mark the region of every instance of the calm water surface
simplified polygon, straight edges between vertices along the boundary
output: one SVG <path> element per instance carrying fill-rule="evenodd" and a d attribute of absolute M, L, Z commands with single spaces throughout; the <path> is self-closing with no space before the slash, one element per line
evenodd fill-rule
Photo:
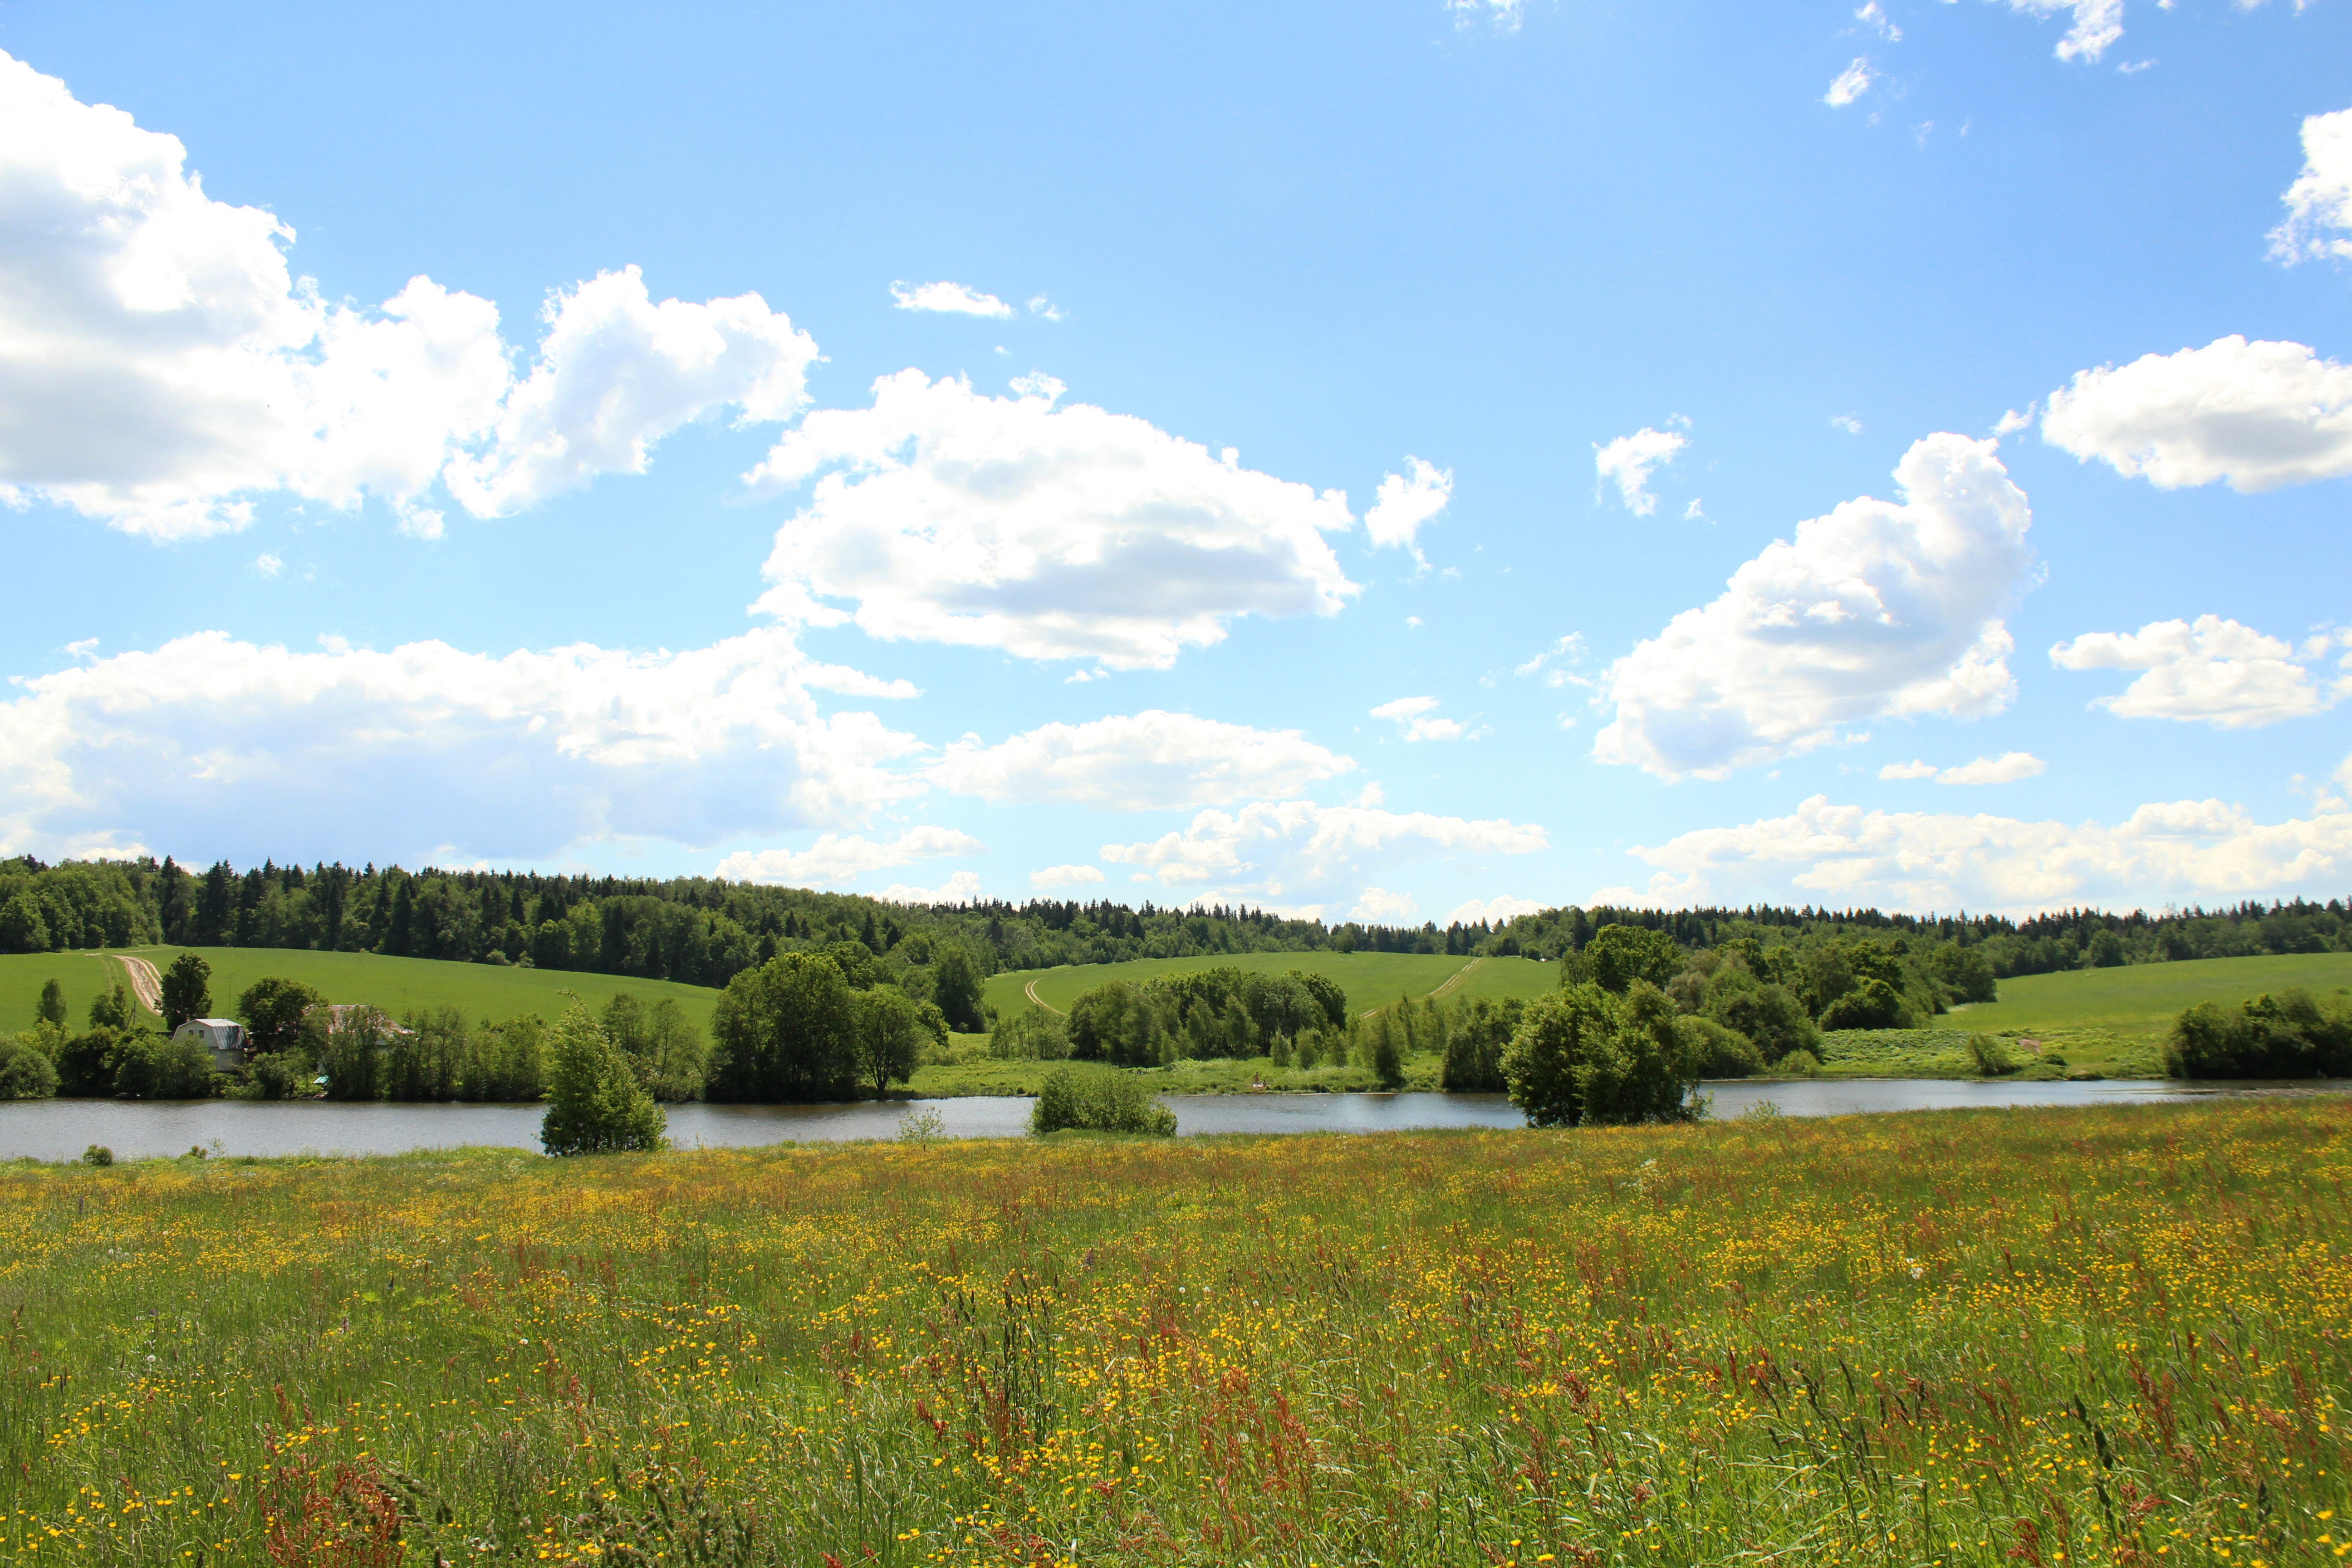
<path fill-rule="evenodd" d="M 175 1155 L 199 1145 L 232 1155 L 279 1155 L 304 1152 L 365 1154 L 470 1145 L 537 1149 L 541 1106 L 345 1104 L 313 1101 L 270 1104 L 220 1100 L 163 1102 L 70 1100 L 0 1104 L 0 1158 L 73 1159 L 89 1143 L 106 1144 L 121 1159 Z M 2160 1081 L 1986 1083 L 1949 1080 L 1853 1079 L 1709 1083 L 1715 1116 L 1730 1118 L 1759 1100 L 1772 1100 L 1786 1115 L 1816 1116 L 1932 1109 L 2116 1103 L 2178 1100 L 2252 1086 L 2213 1083 L 2188 1086 Z M 1376 1131 L 1438 1128 L 1512 1128 L 1522 1121 L 1502 1095 L 1398 1094 L 1167 1095 L 1182 1134 Z M 682 1148 L 893 1138 L 906 1104 L 870 1103 L 770 1107 L 683 1105 L 667 1107 L 670 1136 Z M 1024 1131 L 1032 1101 L 1023 1097 L 974 1097 L 919 1102 L 940 1115 L 949 1137 L 1013 1137 Z M 2301 1085 L 2352 1093 L 2352 1080 Z"/>

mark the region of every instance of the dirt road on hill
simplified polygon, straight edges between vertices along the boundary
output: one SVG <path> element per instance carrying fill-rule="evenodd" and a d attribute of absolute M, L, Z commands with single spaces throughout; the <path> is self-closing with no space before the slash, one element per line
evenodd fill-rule
<path fill-rule="evenodd" d="M 1063 1016 L 1068 1016 L 1064 1011 L 1043 1002 L 1036 990 L 1036 982 L 1033 980 L 1024 985 L 1024 994 L 1027 1000 L 1036 1006 Z"/>
<path fill-rule="evenodd" d="M 161 1016 L 163 1011 L 161 976 L 154 965 L 147 960 L 117 953 L 116 959 L 127 971 L 131 988 L 141 1005 L 152 1013 Z"/>

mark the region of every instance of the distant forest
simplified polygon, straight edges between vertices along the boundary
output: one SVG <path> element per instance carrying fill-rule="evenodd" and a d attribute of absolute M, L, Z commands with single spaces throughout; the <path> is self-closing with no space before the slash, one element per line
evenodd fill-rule
<path fill-rule="evenodd" d="M 0 862 L 0 950 L 21 952 L 153 943 L 345 951 L 617 974 L 714 986 L 777 955 L 853 940 L 899 965 L 929 965 L 943 945 L 964 948 L 985 973 L 1149 958 L 1317 950 L 1556 958 L 1581 951 L 1601 926 L 1615 923 L 1664 932 L 1688 952 L 1742 939 L 1806 949 L 1843 939 L 1902 937 L 1901 947 L 1968 947 L 1998 977 L 2192 958 L 2352 950 L 2352 906 L 2336 900 L 2116 914 L 2084 908 L 2031 917 L 1887 915 L 1874 910 L 1558 908 L 1501 922 L 1410 927 L 1303 920 L 1224 904 L 1179 908 L 1044 900 L 908 906 L 861 896 L 689 877 L 661 880 L 331 864 L 194 870 L 168 859 L 68 861 L 52 867 L 26 856 Z"/>

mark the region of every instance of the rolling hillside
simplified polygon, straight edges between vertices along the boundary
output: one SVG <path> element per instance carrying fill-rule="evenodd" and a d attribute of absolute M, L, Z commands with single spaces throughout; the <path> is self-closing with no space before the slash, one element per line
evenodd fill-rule
<path fill-rule="evenodd" d="M 624 990 L 645 999 L 671 996 L 706 1030 L 719 993 L 716 989 L 621 976 L 350 953 L 254 948 L 182 949 L 158 946 L 126 950 L 165 970 L 181 951 L 199 951 L 212 968 L 210 989 L 215 1012 L 231 1013 L 239 993 L 263 976 L 281 976 L 311 984 L 337 1003 L 371 1003 L 395 1016 L 420 1007 L 455 1005 L 473 1019 L 501 1019 L 533 1011 L 551 1019 L 568 1004 L 567 989 L 594 1007 Z M 104 952 L 75 952 L 0 956 L 0 1033 L 29 1026 L 44 981 L 55 976 L 66 990 L 69 1022 L 79 1028 L 93 998 L 123 973 L 121 965 Z"/>
<path fill-rule="evenodd" d="M 1965 1006 L 1952 1015 L 1951 1026 L 2004 1034 L 2031 1033 L 2036 1030 L 2100 1030 L 2143 1040 L 2158 1039 L 2184 1008 L 2204 1000 L 2232 1005 L 2258 994 L 2299 986 L 2320 993 L 2352 984 L 2352 952 L 2191 960 L 2020 977 L 2000 981 L 1997 1002 Z"/>

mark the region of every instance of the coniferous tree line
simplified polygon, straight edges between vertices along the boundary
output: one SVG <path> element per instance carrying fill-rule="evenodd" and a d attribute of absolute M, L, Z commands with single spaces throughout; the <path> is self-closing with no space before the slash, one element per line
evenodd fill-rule
<path fill-rule="evenodd" d="M 1672 910 L 1565 906 L 1500 921 L 1394 927 L 1296 919 L 1243 906 L 1171 908 L 1045 900 L 906 906 L 864 897 L 698 878 L 648 879 L 331 864 L 192 868 L 172 860 L 68 861 L 53 867 L 25 856 L 0 862 L 0 952 L 158 943 L 343 951 L 615 974 L 716 986 L 782 953 L 857 940 L 874 954 L 926 968 L 941 944 L 959 946 L 982 972 L 1259 952 L 1328 950 L 1553 959 L 1580 952 L 1608 924 L 1661 932 L 1688 952 L 1744 939 L 1804 950 L 1868 936 L 1973 951 L 1995 977 L 2194 958 L 2352 950 L 2352 908 L 2343 899 L 2119 914 L 2078 908 L 2023 919 L 1760 906 Z"/>

